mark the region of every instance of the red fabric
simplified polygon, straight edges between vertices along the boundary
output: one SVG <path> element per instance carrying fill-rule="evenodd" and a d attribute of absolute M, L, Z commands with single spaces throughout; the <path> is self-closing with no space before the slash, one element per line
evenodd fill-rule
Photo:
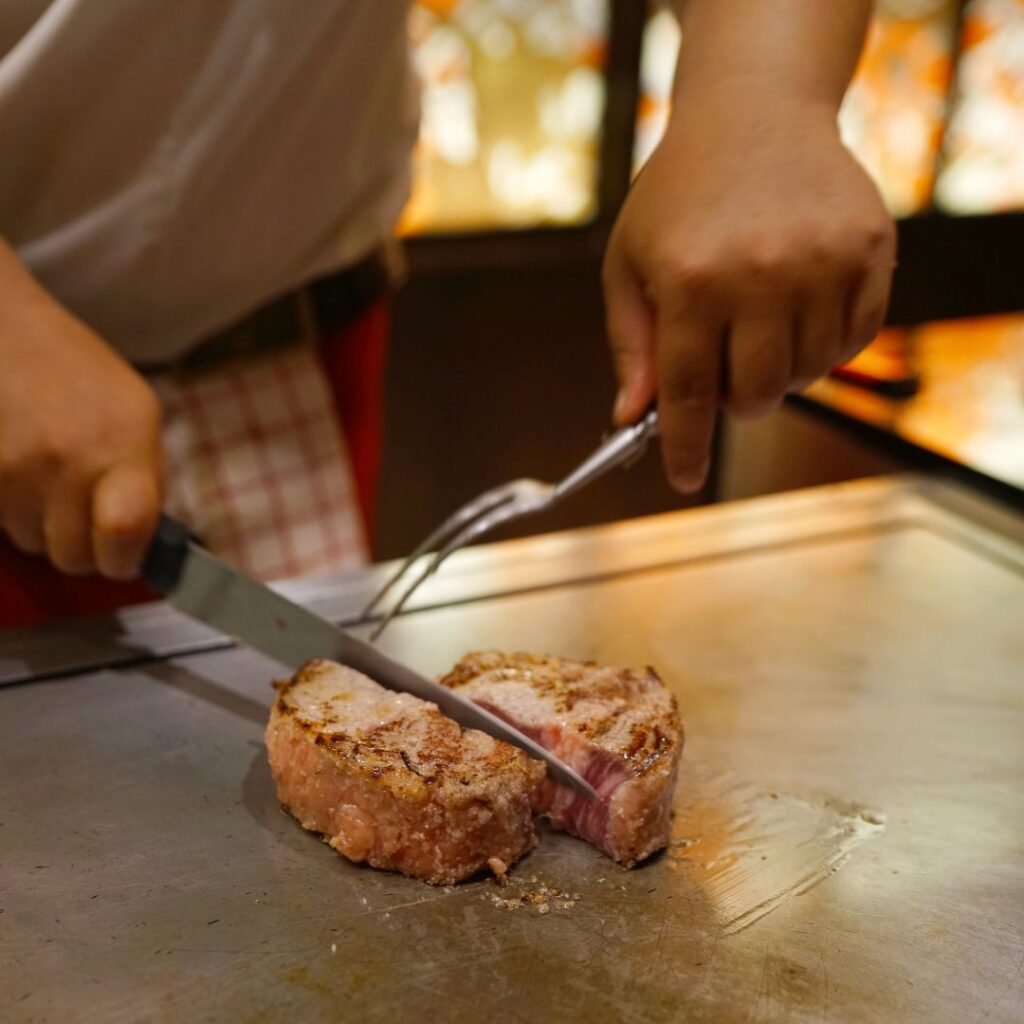
<path fill-rule="evenodd" d="M 322 358 L 349 448 L 359 501 L 369 534 L 382 445 L 383 381 L 390 313 L 388 304 L 381 301 L 356 322 L 323 338 Z M 53 619 L 106 612 L 153 598 L 141 583 L 118 584 L 96 577 L 67 577 L 55 571 L 42 557 L 23 555 L 0 533 L 0 629 L 33 626 Z"/>
<path fill-rule="evenodd" d="M 383 437 L 384 379 L 390 320 L 390 306 L 385 300 L 374 305 L 357 322 L 322 338 L 321 353 L 348 445 L 353 473 L 368 540 L 372 541 L 376 488 L 379 472 Z"/>
<path fill-rule="evenodd" d="M 151 595 L 141 583 L 118 584 L 98 577 L 69 577 L 55 571 L 44 558 L 25 555 L 13 547 L 4 536 L 0 535 L 0 629 L 35 625 L 49 620 L 78 615 L 98 613 L 152 599 Z"/>

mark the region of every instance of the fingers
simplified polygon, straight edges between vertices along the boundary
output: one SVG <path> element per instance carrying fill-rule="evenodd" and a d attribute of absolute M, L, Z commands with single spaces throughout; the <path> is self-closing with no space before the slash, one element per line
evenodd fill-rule
<path fill-rule="evenodd" d="M 92 486 L 83 481 L 58 483 L 52 488 L 35 531 L 29 515 L 17 521 L 9 513 L 5 528 L 17 546 L 32 553 L 45 553 L 57 569 L 71 575 L 85 575 L 97 572 L 113 580 L 127 580 L 135 577 L 156 526 L 161 504 L 157 476 L 149 466 L 125 463 L 106 471 Z"/>
<path fill-rule="evenodd" d="M 849 281 L 843 277 L 835 281 L 823 283 L 805 294 L 796 311 L 792 373 L 788 389 L 792 391 L 802 390 L 815 380 L 823 376 L 842 361 L 842 354 L 847 334 L 846 312 L 848 303 Z"/>
<path fill-rule="evenodd" d="M 684 493 L 694 492 L 702 486 L 707 476 L 722 375 L 722 323 L 714 316 L 668 305 L 659 309 L 658 338 L 659 413 L 663 457 L 667 476 L 674 487 Z"/>
<path fill-rule="evenodd" d="M 894 246 L 885 246 L 883 252 L 853 284 L 847 300 L 847 329 L 840 355 L 840 363 L 849 360 L 874 339 L 883 326 L 891 292 Z"/>
<path fill-rule="evenodd" d="M 620 425 L 635 422 L 652 402 L 657 388 L 655 315 L 638 280 L 628 267 L 610 253 L 604 269 L 604 286 L 607 326 L 619 389 L 613 415 L 615 422 Z"/>
<path fill-rule="evenodd" d="M 3 516 L 3 529 L 16 547 L 28 554 L 42 554 L 46 548 L 42 519 L 38 505 L 33 502 L 24 502 L 16 506 L 7 508 Z"/>
<path fill-rule="evenodd" d="M 102 574 L 112 579 L 125 580 L 135 578 L 157 524 L 160 502 L 158 483 L 151 469 L 143 465 L 121 464 L 106 472 L 96 483 L 92 497 L 92 528 L 91 537 L 96 566 Z"/>
<path fill-rule="evenodd" d="M 47 502 L 43 517 L 43 527 L 46 543 L 46 551 L 51 562 L 58 570 L 71 575 L 87 575 L 95 571 L 90 522 L 90 499 L 88 487 L 78 483 L 64 483 L 55 486 Z"/>
<path fill-rule="evenodd" d="M 730 326 L 728 349 L 728 387 L 724 402 L 729 411 L 740 417 L 753 417 L 767 414 L 780 405 L 791 377 L 794 321 L 787 308 L 778 310 L 762 302 L 742 308 Z"/>
<path fill-rule="evenodd" d="M 806 294 L 799 306 L 792 377 L 788 390 L 797 391 L 849 360 L 874 339 L 883 325 L 889 301 L 892 278 L 892 249 L 888 236 L 875 243 L 878 250 L 864 267 L 821 283 Z"/>

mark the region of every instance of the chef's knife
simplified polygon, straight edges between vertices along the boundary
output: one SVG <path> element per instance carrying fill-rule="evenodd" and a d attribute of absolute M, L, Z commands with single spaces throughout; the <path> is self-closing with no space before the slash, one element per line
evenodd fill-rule
<path fill-rule="evenodd" d="M 166 515 L 162 517 L 141 572 L 147 584 L 179 610 L 263 652 L 292 669 L 315 657 L 335 660 L 361 672 L 387 688 L 408 693 L 437 705 L 443 713 L 466 727 L 474 728 L 522 748 L 526 753 L 545 762 L 554 780 L 589 798 L 596 798 L 596 792 L 578 773 L 526 735 L 464 697 L 382 654 L 379 650 L 227 565 L 202 547 L 182 524 Z"/>

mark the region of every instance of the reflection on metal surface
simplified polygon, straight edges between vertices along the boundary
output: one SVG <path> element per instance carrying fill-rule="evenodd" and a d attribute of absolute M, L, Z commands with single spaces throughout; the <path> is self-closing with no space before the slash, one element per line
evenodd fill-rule
<path fill-rule="evenodd" d="M 946 162 L 936 185 L 937 204 L 954 213 L 981 213 L 1024 208 L 1024 0 L 970 0 L 965 13 L 962 56 L 958 62 L 956 100 L 946 142 Z"/>
<path fill-rule="evenodd" d="M 677 803 L 672 842 L 667 859 L 669 869 L 687 870 L 704 892 L 726 936 L 734 934 L 754 924 L 788 900 L 805 893 L 837 871 L 859 844 L 882 833 L 885 817 L 878 812 L 828 799 L 810 799 L 786 792 L 765 789 L 702 765 L 686 764 L 683 771 L 682 798 Z"/>
<path fill-rule="evenodd" d="M 915 363 L 922 385 L 916 396 L 906 400 L 891 400 L 833 380 L 821 380 L 804 392 L 809 398 L 1005 483 L 1024 488 L 1024 314 L 928 324 L 914 330 L 911 336 Z"/>
<path fill-rule="evenodd" d="M 410 22 L 415 62 L 422 81 L 422 121 L 415 161 L 414 191 L 401 222 L 406 234 L 585 222 L 592 214 L 596 203 L 597 146 L 604 105 L 603 67 L 608 11 L 607 0 L 416 0 Z"/>
<path fill-rule="evenodd" d="M 469 889 L 481 900 L 500 910 L 523 910 L 542 915 L 552 912 L 592 913 L 586 904 L 605 900 L 610 892 L 628 893 L 643 886 L 649 895 L 659 895 L 663 904 L 677 898 L 709 909 L 723 937 L 744 931 L 793 898 L 801 896 L 838 871 L 859 845 L 885 831 L 883 814 L 824 798 L 807 798 L 745 782 L 728 772 L 700 763 L 687 763 L 685 759 L 676 799 L 672 843 L 665 853 L 655 857 L 639 872 L 629 872 L 564 836 L 556 836 L 542 827 L 542 849 L 512 868 L 505 886 L 497 887 L 490 878 L 443 890 L 449 897 Z M 552 844 L 557 852 L 552 856 L 543 850 Z"/>

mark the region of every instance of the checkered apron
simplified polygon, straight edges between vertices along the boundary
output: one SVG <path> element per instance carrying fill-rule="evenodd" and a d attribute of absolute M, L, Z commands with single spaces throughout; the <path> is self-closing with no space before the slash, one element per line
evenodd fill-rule
<path fill-rule="evenodd" d="M 163 405 L 165 450 L 168 464 L 167 511 L 187 523 L 210 550 L 244 572 L 265 580 L 348 571 L 367 562 L 367 546 L 347 449 L 312 327 L 305 338 L 268 352 L 232 358 L 203 369 L 169 371 L 148 377 Z"/>

